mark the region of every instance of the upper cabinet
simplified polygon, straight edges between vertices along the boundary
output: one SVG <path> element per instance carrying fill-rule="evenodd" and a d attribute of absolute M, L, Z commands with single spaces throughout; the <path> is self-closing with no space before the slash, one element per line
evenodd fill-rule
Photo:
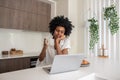
<path fill-rule="evenodd" d="M 47 3 L 37 0 L 0 0 L 0 28 L 16 29 L 25 30 L 40 31 L 46 31 L 44 32 L 48 31 L 48 26 L 51 16 L 51 5 Z"/>

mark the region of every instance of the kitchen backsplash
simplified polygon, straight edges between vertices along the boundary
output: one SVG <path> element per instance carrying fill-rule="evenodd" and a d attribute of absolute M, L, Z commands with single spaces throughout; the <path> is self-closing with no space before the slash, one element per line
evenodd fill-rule
<path fill-rule="evenodd" d="M 43 42 L 44 38 L 52 36 L 47 32 L 38 32 L 28 31 L 18 30 L 8 29 L 4 29 L 0 28 L 0 54 L 2 50 L 3 51 L 8 51 L 12 48 L 17 48 L 15 49 L 23 50 L 24 53 L 27 53 L 38 52 L 38 55 L 41 50 L 43 45 Z"/>

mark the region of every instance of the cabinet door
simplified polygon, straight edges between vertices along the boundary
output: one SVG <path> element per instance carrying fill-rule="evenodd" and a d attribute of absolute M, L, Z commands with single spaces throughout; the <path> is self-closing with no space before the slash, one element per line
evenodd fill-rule
<path fill-rule="evenodd" d="M 10 17 L 9 15 L 10 9 L 6 8 L 3 8 L 4 13 L 3 16 L 3 26 L 4 28 L 8 28 L 9 27 L 9 23 Z"/>
<path fill-rule="evenodd" d="M 6 3 L 5 6 L 6 7 L 13 9 L 16 9 L 17 5 L 16 3 L 18 3 L 16 2 L 20 0 L 6 0 L 5 3 Z"/>
<path fill-rule="evenodd" d="M 38 4 L 37 6 L 38 1 L 36 0 L 32 0 L 31 3 L 32 1 L 31 5 L 32 5 L 31 9 L 31 13 L 37 14 L 38 10 L 37 12 L 38 7 L 37 9 Z"/>
<path fill-rule="evenodd" d="M 39 30 L 46 31 L 44 32 L 48 31 L 48 21 L 47 20 L 48 18 L 45 14 L 44 16 L 40 16 L 42 17 L 41 21 L 42 23 L 40 28 L 39 26 Z"/>
<path fill-rule="evenodd" d="M 23 25 L 26 14 L 25 16 L 25 12 L 17 10 L 15 10 L 16 12 L 16 17 L 13 17 L 16 19 L 14 20 L 15 22 L 13 23 L 17 23 L 16 27 L 14 28 L 17 29 L 23 30 L 24 25 L 23 27 Z M 15 20 L 16 20 L 17 21 L 15 21 Z"/>
<path fill-rule="evenodd" d="M 8 7 L 9 2 L 7 1 L 9 0 L 0 0 L 0 6 L 3 7 Z"/>
<path fill-rule="evenodd" d="M 40 27 L 42 26 L 42 20 L 41 22 L 42 18 L 41 15 L 37 15 L 37 26 L 36 27 L 37 31 L 40 31 Z"/>
<path fill-rule="evenodd" d="M 26 30 L 30 30 L 31 22 L 32 14 L 25 13 L 25 19 L 23 20 L 24 24 L 24 28 L 22 29 Z"/>
<path fill-rule="evenodd" d="M 16 18 L 15 11 L 13 10 L 8 8 L 0 7 L 0 27 L 3 28 L 10 28 L 8 29 L 14 28 L 13 22 L 15 21 L 13 20 L 15 16 Z M 16 24 L 16 21 L 15 22 Z"/>
<path fill-rule="evenodd" d="M 45 15 L 49 14 L 47 13 L 47 9 L 48 5 L 47 7 L 48 4 L 43 2 L 38 1 L 38 5 L 37 3 L 38 7 L 38 14 Z"/>
<path fill-rule="evenodd" d="M 0 27 L 3 28 L 4 26 L 4 16 L 5 14 L 4 13 L 5 9 L 1 7 L 0 8 Z"/>
<path fill-rule="evenodd" d="M 51 17 L 51 5 L 49 5 L 51 4 L 47 5 L 47 23 L 49 24 Z"/>
<path fill-rule="evenodd" d="M 51 11 L 50 13 L 51 9 L 50 4 L 46 3 L 36 0 L 0 0 L 0 28 L 16 29 L 25 30 L 40 31 L 45 31 L 45 32 L 47 31 L 48 33 L 48 22 L 49 24 L 51 13 L 50 15 Z"/>
<path fill-rule="evenodd" d="M 25 0 L 25 3 L 28 3 L 24 5 L 26 6 L 24 7 L 25 11 L 26 11 L 31 13 L 32 11 L 32 6 L 33 8 L 32 1 L 33 0 Z"/>
<path fill-rule="evenodd" d="M 6 59 L 0 60 L 0 73 L 8 72 L 18 70 L 29 68 L 30 68 L 30 58 L 15 58 L 13 59 Z"/>
<path fill-rule="evenodd" d="M 47 16 L 41 15 L 37 15 L 37 31 L 43 31 L 47 32 L 48 31 L 48 27 Z"/>
<path fill-rule="evenodd" d="M 29 21 L 29 30 L 36 31 L 37 29 L 37 15 L 35 14 L 30 14 L 29 16 L 31 17 Z"/>
<path fill-rule="evenodd" d="M 23 69 L 30 68 L 30 58 L 17 58 L 15 59 L 14 60 L 14 70 L 18 70 Z"/>
<path fill-rule="evenodd" d="M 0 73 L 7 72 L 8 72 L 6 65 L 7 65 L 6 62 L 6 60 L 0 60 Z"/>
<path fill-rule="evenodd" d="M 11 9 L 10 12 L 9 16 L 10 15 L 11 15 L 10 18 L 10 20 L 9 20 L 11 24 L 12 25 L 8 27 L 11 29 L 22 29 L 20 28 L 21 26 L 21 20 L 20 22 L 21 18 L 21 15 L 20 17 L 21 12 L 20 11 Z"/>
<path fill-rule="evenodd" d="M 23 24 L 22 25 L 22 30 L 28 30 L 29 22 L 28 18 L 29 20 L 29 16 L 26 12 L 22 12 L 21 17 L 23 18 L 21 19 Z"/>
<path fill-rule="evenodd" d="M 14 64 L 14 60 L 12 59 L 7 59 L 3 60 L 0 60 L 0 73 L 12 71 L 14 71 L 14 66 L 15 68 Z"/>
<path fill-rule="evenodd" d="M 13 59 L 9 59 L 5 60 L 7 62 L 3 64 L 6 64 L 6 72 L 15 71 L 15 60 Z"/>

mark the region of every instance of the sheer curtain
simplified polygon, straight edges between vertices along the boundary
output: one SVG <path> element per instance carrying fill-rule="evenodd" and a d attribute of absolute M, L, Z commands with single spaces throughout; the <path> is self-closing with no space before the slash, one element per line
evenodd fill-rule
<path fill-rule="evenodd" d="M 107 50 L 106 51 L 108 52 L 106 52 L 109 57 L 118 58 L 120 58 L 120 49 L 119 51 L 120 47 L 120 28 L 118 32 L 118 33 L 113 36 L 111 35 L 110 30 L 107 25 L 107 23 L 104 19 L 103 10 L 103 8 L 110 6 L 112 4 L 116 5 L 117 11 L 120 19 L 120 0 L 84 0 L 84 24 L 85 22 L 84 31 L 85 33 L 84 34 L 85 38 L 84 36 L 85 44 L 84 42 L 85 46 L 84 44 L 85 48 L 84 49 L 86 50 L 84 50 L 86 54 L 86 55 L 90 55 L 89 54 L 97 56 L 97 55 L 101 53 L 99 52 L 101 47 L 102 47 L 102 44 L 104 44 L 104 46 Z M 98 21 L 99 25 L 99 40 L 98 44 L 96 44 L 94 49 L 93 50 L 89 50 L 89 39 L 90 41 L 89 34 L 89 24 L 88 19 L 93 18 L 91 17 L 95 17 Z M 119 22 L 119 27 L 120 25 L 120 20 Z"/>

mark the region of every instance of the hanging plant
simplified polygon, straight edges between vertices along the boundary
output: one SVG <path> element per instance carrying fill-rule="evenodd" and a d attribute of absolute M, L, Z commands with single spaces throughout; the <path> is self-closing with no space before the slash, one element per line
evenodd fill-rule
<path fill-rule="evenodd" d="M 94 17 L 88 20 L 90 23 L 89 29 L 90 35 L 90 39 L 89 48 L 90 50 L 94 48 L 95 44 L 98 43 L 99 37 L 98 31 L 99 29 L 98 21 L 97 20 L 96 21 Z"/>
<path fill-rule="evenodd" d="M 109 6 L 111 7 L 106 7 L 104 10 L 104 19 L 107 20 L 108 20 L 108 26 L 110 29 L 112 35 L 113 35 L 118 32 L 119 28 L 119 19 L 116 8 L 114 5 Z"/>

